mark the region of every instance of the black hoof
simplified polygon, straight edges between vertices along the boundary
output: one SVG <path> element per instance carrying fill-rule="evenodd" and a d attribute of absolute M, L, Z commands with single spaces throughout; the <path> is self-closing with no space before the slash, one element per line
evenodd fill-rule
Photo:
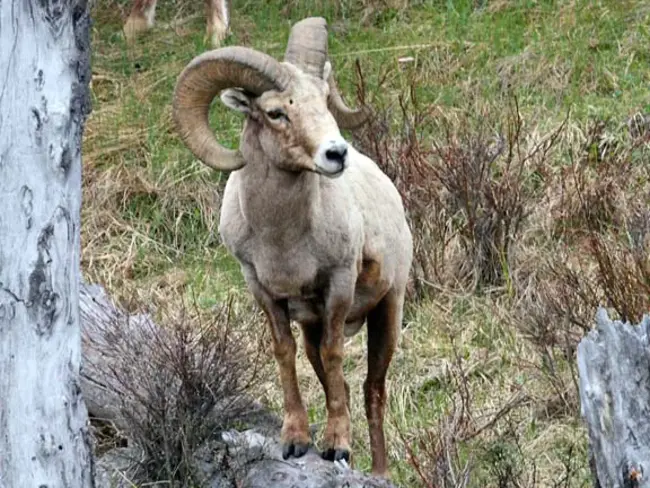
<path fill-rule="evenodd" d="M 297 443 L 290 443 L 292 442 L 283 444 L 282 455 L 284 460 L 285 460 L 292 456 L 296 458 L 302 457 L 305 453 L 306 454 L 309 448 L 309 444 Z"/>
<path fill-rule="evenodd" d="M 323 451 L 322 455 L 323 459 L 330 461 L 339 461 L 344 460 L 349 463 L 350 457 L 350 451 L 346 449 L 328 449 Z"/>

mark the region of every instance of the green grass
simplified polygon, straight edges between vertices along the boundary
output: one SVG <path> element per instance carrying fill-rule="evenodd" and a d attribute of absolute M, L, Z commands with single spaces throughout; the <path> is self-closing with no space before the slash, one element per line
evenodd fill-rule
<path fill-rule="evenodd" d="M 394 102 L 414 78 L 419 100 L 447 114 L 470 113 L 480 122 L 483 107 L 505 107 L 509 96 L 517 95 L 521 114 L 533 131 L 546 134 L 569 113 L 573 127 L 584 127 L 591 120 L 613 120 L 617 126 L 637 112 L 650 112 L 650 9 L 645 1 L 425 0 L 411 2 L 408 8 L 384 8 L 365 17 L 355 1 L 271 1 L 263 2 L 234 1 L 232 33 L 226 45 L 244 44 L 281 58 L 292 23 L 308 15 L 325 15 L 331 27 L 330 54 L 342 93 L 354 105 L 355 61 L 360 60 L 372 105 L 385 106 Z M 89 279 L 104 283 L 115 296 L 124 298 L 136 290 L 142 300 L 171 300 L 179 295 L 196 297 L 206 311 L 233 292 L 243 301 L 249 300 L 236 262 L 218 242 L 219 196 L 226 177 L 203 167 L 180 142 L 171 125 L 171 99 L 176 77 L 191 58 L 205 50 L 203 5 L 160 0 L 155 29 L 128 48 L 121 33 L 125 1 L 104 1 L 94 9 L 92 111 L 87 125 L 84 144 L 83 270 Z M 488 415 L 516 390 L 529 399 L 511 413 L 512 429 L 498 422 L 488 434 L 461 444 L 464 459 L 473 458 L 478 467 L 471 486 L 495 486 L 499 469 L 536 461 L 539 486 L 548 486 L 562 471 L 570 450 L 576 473 L 568 486 L 582 486 L 587 477 L 585 433 L 575 411 L 548 417 L 534 413 L 553 392 L 538 353 L 513 325 L 507 301 L 502 298 L 446 295 L 433 301 L 408 307 L 408 320 L 391 373 L 391 402 L 387 422 L 395 481 L 418 487 L 416 472 L 406 459 L 399 432 L 414 443 L 419 433 L 436 425 L 456 397 L 457 387 L 445 372 L 456 352 L 470 370 L 469 382 L 475 411 Z M 368 470 L 370 461 L 361 397 L 364 370 L 364 333 L 350 341 L 345 366 L 354 393 L 354 444 L 357 467 Z M 324 421 L 324 397 L 307 361 L 300 355 L 300 378 L 312 421 Z M 242 118 L 225 110 L 217 99 L 210 120 L 220 140 L 229 147 L 237 146 Z M 276 380 L 265 399 L 279 410 L 279 384 Z M 571 377 L 567 363 L 559 361 L 561 378 Z M 416 61 L 400 66 L 399 57 L 413 56 Z M 189 18 L 174 30 L 169 22 Z M 567 154 L 558 154 L 555 164 L 560 165 Z M 386 82 L 378 89 L 379 80 L 388 72 Z"/>

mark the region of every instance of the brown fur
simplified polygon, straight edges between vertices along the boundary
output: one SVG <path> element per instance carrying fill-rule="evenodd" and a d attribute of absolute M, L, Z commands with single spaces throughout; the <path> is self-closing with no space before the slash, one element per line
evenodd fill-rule
<path fill-rule="evenodd" d="M 206 20 L 206 40 L 209 40 L 214 48 L 218 48 L 228 34 L 230 25 L 230 0 L 205 0 Z M 132 8 L 123 28 L 127 42 L 131 43 L 134 42 L 138 35 L 150 29 L 154 26 L 157 0 L 134 0 Z"/>
<path fill-rule="evenodd" d="M 404 296 L 393 290 L 386 294 L 377 306 L 368 314 L 368 374 L 364 384 L 364 395 L 366 415 L 368 421 L 371 451 L 373 462 L 373 473 L 382 476 L 388 476 L 388 467 L 385 453 L 386 451 L 383 424 L 387 396 L 385 385 L 386 373 L 397 345 L 398 333 L 401 326 L 401 319 Z M 400 319 L 400 323 L 396 323 L 396 319 Z"/>

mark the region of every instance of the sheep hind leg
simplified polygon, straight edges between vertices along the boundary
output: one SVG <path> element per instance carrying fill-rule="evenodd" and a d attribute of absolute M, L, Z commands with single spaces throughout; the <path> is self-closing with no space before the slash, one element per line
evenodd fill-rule
<path fill-rule="evenodd" d="M 396 348 L 402 321 L 404 294 L 392 288 L 373 310 L 368 314 L 368 369 L 364 387 L 365 407 L 368 424 L 372 461 L 372 475 L 389 478 L 384 431 L 383 425 L 387 397 L 385 383 L 387 371 Z"/>
<path fill-rule="evenodd" d="M 134 0 L 133 6 L 123 28 L 124 33 L 127 43 L 131 43 L 135 41 L 136 37 L 141 33 L 150 29 L 154 25 L 155 19 L 155 12 L 157 0 Z"/>
<path fill-rule="evenodd" d="M 205 40 L 210 42 L 213 48 L 218 48 L 228 35 L 230 28 L 230 0 L 205 0 L 206 8 L 206 33 Z"/>

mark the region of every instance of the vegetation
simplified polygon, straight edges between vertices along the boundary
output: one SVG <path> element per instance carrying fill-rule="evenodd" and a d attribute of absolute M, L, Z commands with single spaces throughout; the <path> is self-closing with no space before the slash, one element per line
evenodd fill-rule
<path fill-rule="evenodd" d="M 232 35 L 225 43 L 247 45 L 281 58 L 291 24 L 308 15 L 325 15 L 331 27 L 330 51 L 340 88 L 348 100 L 366 100 L 377 113 L 372 125 L 349 136 L 394 179 L 407 205 L 417 247 L 411 289 L 400 348 L 389 374 L 390 404 L 386 425 L 394 480 L 403 486 L 478 487 L 588 486 L 587 434 L 580 420 L 574 347 L 590 326 L 599 303 L 625 320 L 636 321 L 650 309 L 650 100 L 646 94 L 650 76 L 650 6 L 642 0 L 417 0 L 301 0 L 233 1 Z M 160 1 L 157 28 L 128 48 L 120 30 L 128 8 L 124 0 L 105 0 L 94 7 L 92 96 L 94 107 L 86 128 L 84 147 L 83 270 L 88 280 L 99 282 L 125 303 L 136 293 L 138 303 L 172 305 L 193 297 L 207 318 L 215 305 L 228 302 L 234 310 L 250 310 L 251 303 L 236 264 L 220 244 L 217 230 L 221 192 L 226 177 L 202 166 L 179 141 L 171 125 L 171 96 L 176 77 L 191 58 L 205 50 L 202 2 Z M 347 343 L 345 368 L 353 397 L 354 463 L 365 470 L 370 462 L 361 387 L 365 372 L 365 332 Z M 318 381 L 300 349 L 299 380 L 313 422 L 324 421 L 325 405 Z M 236 146 L 242 119 L 217 105 L 210 116 L 221 141 Z M 272 408 L 281 409 L 281 391 L 276 377 L 249 391 Z M 259 320 L 239 319 L 240 336 L 255 344 L 266 329 Z"/>

